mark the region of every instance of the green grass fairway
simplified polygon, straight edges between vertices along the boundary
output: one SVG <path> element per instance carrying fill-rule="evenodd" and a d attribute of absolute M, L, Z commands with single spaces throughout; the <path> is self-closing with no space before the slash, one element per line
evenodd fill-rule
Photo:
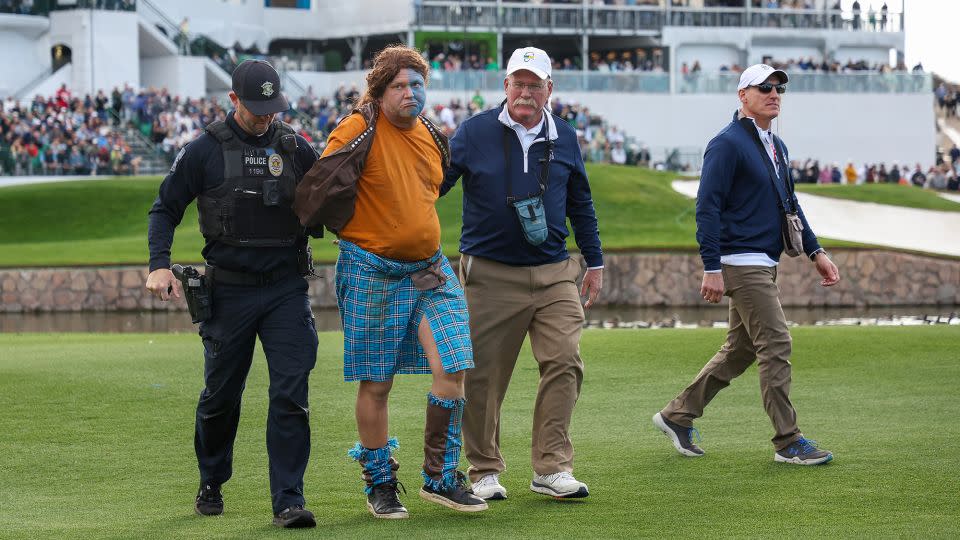
<path fill-rule="evenodd" d="M 97 264 L 144 264 L 147 260 L 147 213 L 155 199 L 160 177 L 70 182 L 9 187 L 0 191 L 0 266 L 76 265 Z M 693 202 L 669 188 L 674 175 L 643 169 L 598 165 L 590 167 L 591 181 L 605 248 L 609 250 L 673 247 L 695 249 Z M 442 225 L 442 244 L 449 255 L 457 253 L 461 222 L 461 189 L 459 184 L 450 194 L 439 201 L 437 207 Z M 199 262 L 202 242 L 197 223 L 196 205 L 190 205 L 177 232 L 173 248 L 173 259 L 182 262 Z M 330 237 L 312 241 L 315 259 L 329 263 L 337 258 L 337 249 Z M 570 247 L 576 248 L 571 236 Z"/>
<path fill-rule="evenodd" d="M 865 202 L 913 208 L 945 211 L 960 212 L 960 204 L 938 196 L 936 192 L 915 187 L 891 184 L 838 185 L 798 184 L 796 190 L 814 195 Z"/>
<path fill-rule="evenodd" d="M 17 186 L 0 189 L 0 267 L 144 264 L 148 261 L 147 240 L 147 213 L 155 199 L 160 177 L 141 177 Z M 606 252 L 657 249 L 696 250 L 695 202 L 672 190 L 670 185 L 676 174 L 628 167 L 590 164 L 588 168 L 604 248 Z M 923 190 L 893 185 L 837 186 L 801 186 L 802 191 L 821 195 L 920 208 L 960 211 L 960 205 Z M 203 242 L 198 230 L 196 206 L 191 204 L 177 230 L 173 250 L 173 260 L 180 262 L 199 262 Z M 449 256 L 457 253 L 461 223 L 461 192 L 459 184 L 449 195 L 439 200 L 437 207 L 442 226 L 442 245 Z M 322 262 L 333 262 L 338 250 L 329 237 L 312 241 L 315 258 Z M 863 244 L 822 239 L 826 247 L 855 247 Z M 571 250 L 576 248 L 572 235 L 568 243 Z"/>
<path fill-rule="evenodd" d="M 355 385 L 342 382 L 341 334 L 321 333 L 319 361 L 312 377 L 313 453 L 306 479 L 306 495 L 321 524 L 316 531 L 279 531 L 271 528 L 264 433 L 267 369 L 259 351 L 249 380 L 235 455 L 235 477 L 225 486 L 226 514 L 215 519 L 193 516 L 192 501 L 198 482 L 192 443 L 195 402 L 202 385 L 201 345 L 196 335 L 0 335 L 0 538 L 510 538 L 755 537 L 759 538 L 880 537 L 960 537 L 960 459 L 957 388 L 960 377 L 960 331 L 955 327 L 839 328 L 808 327 L 795 329 L 793 397 L 805 433 L 836 453 L 833 464 L 809 468 L 773 463 L 770 425 L 762 408 L 755 366 L 716 398 L 699 425 L 707 455 L 700 459 L 682 458 L 651 424 L 649 417 L 685 386 L 718 347 L 725 333 L 721 330 L 585 331 L 582 348 L 587 371 L 571 434 L 577 450 L 576 474 L 591 486 L 589 499 L 561 502 L 530 493 L 529 434 L 537 368 L 525 348 L 504 407 L 502 441 L 509 469 L 502 478 L 510 497 L 478 515 L 461 515 L 418 498 L 427 376 L 399 377 L 391 400 L 391 433 L 400 437 L 400 477 L 409 492 L 403 499 L 412 514 L 407 521 L 374 520 L 365 509 L 357 465 L 345 456 L 356 437 L 353 413 Z"/>

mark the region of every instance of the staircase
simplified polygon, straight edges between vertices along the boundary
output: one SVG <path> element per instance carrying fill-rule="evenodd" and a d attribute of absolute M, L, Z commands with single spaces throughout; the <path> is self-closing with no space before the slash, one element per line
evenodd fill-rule
<path fill-rule="evenodd" d="M 141 164 L 139 170 L 140 175 L 165 175 L 169 170 L 172 162 L 160 150 L 159 146 L 154 145 L 142 137 L 139 132 L 130 127 L 123 130 L 123 136 L 134 155 L 141 158 Z"/>
<path fill-rule="evenodd" d="M 213 53 L 225 54 L 226 49 L 207 35 L 196 33 L 190 33 L 185 37 L 187 45 L 182 47 L 177 40 L 181 39 L 179 25 L 159 6 L 150 0 L 141 0 L 136 3 L 142 39 L 146 38 L 152 45 L 161 51 L 160 55 L 180 56 L 184 54 L 196 57 L 204 57 L 204 63 L 207 94 L 219 93 L 231 89 L 231 74 L 211 59 Z"/>
<path fill-rule="evenodd" d="M 955 116 L 951 117 L 947 117 L 940 109 L 935 98 L 933 101 L 937 126 L 936 125 L 937 132 L 936 141 L 938 154 L 946 158 L 950 149 L 955 145 L 960 146 L 960 118 Z"/>
<path fill-rule="evenodd" d="M 107 108 L 108 113 L 118 125 L 115 129 L 120 132 L 133 155 L 141 159 L 139 175 L 162 175 L 167 173 L 171 166 L 172 162 L 162 151 L 160 146 L 154 144 L 137 129 L 117 117 L 113 112 L 113 108 Z"/>

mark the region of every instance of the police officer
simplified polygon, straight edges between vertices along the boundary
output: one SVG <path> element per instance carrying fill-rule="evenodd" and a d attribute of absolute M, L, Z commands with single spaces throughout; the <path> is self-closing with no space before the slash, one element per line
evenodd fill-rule
<path fill-rule="evenodd" d="M 200 228 L 205 239 L 206 281 L 212 288 L 212 314 L 199 327 L 205 358 L 205 387 L 200 396 L 196 414 L 195 445 L 200 475 L 200 487 L 194 508 L 199 515 L 223 514 L 222 485 L 231 477 L 234 441 L 240 414 L 240 403 L 258 335 L 266 356 L 270 376 L 267 444 L 274 525 L 288 528 L 315 527 L 314 515 L 304 508 L 303 479 L 310 451 L 308 376 L 316 361 L 317 337 L 307 292 L 308 253 L 306 233 L 290 208 L 296 184 L 317 158 L 317 153 L 286 124 L 275 120 L 276 113 L 288 110 L 277 71 L 265 61 L 249 60 L 240 64 L 233 73 L 230 99 L 234 107 L 225 120 L 210 123 L 203 134 L 181 150 L 160 187 L 159 194 L 149 214 L 150 271 L 145 287 L 163 301 L 183 293 L 170 268 L 170 252 L 175 230 L 190 202 L 197 198 Z"/>

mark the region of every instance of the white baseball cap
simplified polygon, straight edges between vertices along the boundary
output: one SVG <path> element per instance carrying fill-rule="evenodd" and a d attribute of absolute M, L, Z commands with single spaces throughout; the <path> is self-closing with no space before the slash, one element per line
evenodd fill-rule
<path fill-rule="evenodd" d="M 551 71 L 552 67 L 550 58 L 544 50 L 533 47 L 518 48 L 513 52 L 508 63 L 506 74 L 508 76 L 519 70 L 527 70 L 535 74 L 541 79 L 547 79 L 551 77 Z"/>
<path fill-rule="evenodd" d="M 765 82 L 771 75 L 778 75 L 780 79 L 781 84 L 788 83 L 788 75 L 782 70 L 776 69 L 766 64 L 754 64 L 742 72 L 737 89 L 739 90 Z"/>

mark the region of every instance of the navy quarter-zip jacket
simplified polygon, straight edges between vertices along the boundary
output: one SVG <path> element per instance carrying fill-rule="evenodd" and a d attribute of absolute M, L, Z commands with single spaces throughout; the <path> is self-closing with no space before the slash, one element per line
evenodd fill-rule
<path fill-rule="evenodd" d="M 566 239 L 569 234 L 566 222 L 568 217 L 573 228 L 575 240 L 589 267 L 602 267 L 603 261 L 597 220 L 576 133 L 570 125 L 558 117 L 547 118 L 542 130 L 525 155 L 515 132 L 498 120 L 502 106 L 476 115 L 464 121 L 450 141 L 451 162 L 440 190 L 442 197 L 463 177 L 463 224 L 460 246 L 460 252 L 515 266 L 533 266 L 559 262 L 567 259 Z M 506 171 L 512 176 L 513 195 L 518 197 L 539 192 L 538 176 L 546 153 L 551 119 L 557 132 L 544 200 L 549 237 L 541 244 L 535 247 L 525 240 L 515 209 L 508 202 Z M 509 169 L 504 165 L 504 137 L 509 144 Z"/>
<path fill-rule="evenodd" d="M 803 223 L 803 246 L 807 256 L 821 248 L 794 194 L 788 194 L 787 188 L 794 181 L 790 178 L 788 152 L 785 145 L 775 134 L 779 167 L 778 188 L 774 187 L 767 165 L 773 166 L 767 154 L 758 147 L 752 136 L 760 137 L 751 123 L 752 134 L 739 123 L 735 112 L 733 121 L 709 142 L 706 149 L 696 205 L 697 239 L 705 271 L 721 270 L 721 255 L 744 253 L 764 253 L 777 262 L 783 249 L 779 200 L 792 201 Z"/>

